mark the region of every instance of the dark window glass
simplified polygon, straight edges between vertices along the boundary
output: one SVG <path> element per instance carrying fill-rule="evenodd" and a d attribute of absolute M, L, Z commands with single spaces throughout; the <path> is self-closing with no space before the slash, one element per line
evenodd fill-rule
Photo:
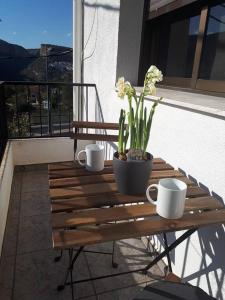
<path fill-rule="evenodd" d="M 164 76 L 171 77 L 176 77 L 191 78 L 196 46 L 197 38 L 199 27 L 200 15 L 193 15 L 188 17 L 184 16 L 183 18 L 179 17 L 165 18 L 157 22 L 153 22 L 152 25 L 150 24 L 151 33 L 150 54 L 150 64 L 156 64 L 163 72 Z"/>
<path fill-rule="evenodd" d="M 225 80 L 225 1 L 224 4 L 220 4 L 212 7 L 209 10 L 207 27 L 204 42 L 199 76 L 201 79 L 218 80 Z"/>
<path fill-rule="evenodd" d="M 192 71 L 195 52 L 199 24 L 200 16 L 193 16 L 195 17 L 188 18 L 171 24 L 167 58 L 165 74 L 166 76 L 181 77 L 186 77 L 190 78 L 192 75 Z"/>

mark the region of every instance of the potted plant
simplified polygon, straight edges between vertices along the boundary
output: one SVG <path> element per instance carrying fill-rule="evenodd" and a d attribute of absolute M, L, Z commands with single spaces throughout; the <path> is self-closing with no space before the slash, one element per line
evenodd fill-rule
<path fill-rule="evenodd" d="M 144 85 L 141 93 L 137 96 L 137 92 L 133 86 L 123 78 L 119 78 L 116 86 L 118 95 L 122 100 L 126 96 L 128 100 L 129 110 L 128 114 L 124 109 L 121 109 L 119 121 L 119 127 L 118 150 L 114 155 L 113 160 L 113 166 L 116 182 L 120 193 L 133 195 L 144 194 L 146 189 L 151 172 L 153 156 L 146 151 L 148 144 L 152 122 L 155 110 L 161 98 L 156 100 L 149 111 L 144 104 L 145 100 L 145 96 L 157 94 L 155 84 L 161 81 L 163 77 L 161 71 L 155 66 L 151 66 L 145 76 Z M 128 139 L 130 144 L 128 150 L 127 147 Z"/>

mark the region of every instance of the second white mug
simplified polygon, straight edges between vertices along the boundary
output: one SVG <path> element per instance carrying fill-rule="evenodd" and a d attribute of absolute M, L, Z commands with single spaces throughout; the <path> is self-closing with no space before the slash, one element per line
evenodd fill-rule
<path fill-rule="evenodd" d="M 182 217 L 184 212 L 186 192 L 187 190 L 187 186 L 184 182 L 177 179 L 171 178 L 160 179 L 158 184 L 153 184 L 148 187 L 146 191 L 146 195 L 148 200 L 153 204 L 157 206 L 155 211 L 161 216 L 168 219 L 177 219 Z M 157 200 L 155 202 L 151 197 L 149 192 L 153 188 L 159 189 L 158 190 Z"/>
<path fill-rule="evenodd" d="M 77 155 L 77 160 L 80 165 L 85 166 L 88 171 L 100 171 L 104 169 L 104 146 L 102 145 L 94 144 L 90 144 L 85 147 L 85 150 L 81 150 Z M 80 159 L 79 158 L 81 153 L 85 153 L 86 155 L 85 162 L 80 161 Z"/>

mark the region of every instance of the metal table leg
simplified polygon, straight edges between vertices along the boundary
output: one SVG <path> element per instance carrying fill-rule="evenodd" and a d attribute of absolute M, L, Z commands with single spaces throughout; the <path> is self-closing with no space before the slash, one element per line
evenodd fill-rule
<path fill-rule="evenodd" d="M 174 249 L 186 239 L 194 233 L 198 228 L 188 230 L 174 242 L 170 245 L 160 254 L 151 262 L 143 268 L 117 273 L 101 276 L 90 278 L 80 280 L 76 280 L 72 282 L 67 282 L 67 280 L 68 276 L 67 276 L 62 289 L 67 285 L 76 284 L 84 282 L 92 281 L 97 280 L 124 275 L 130 274 L 133 273 L 137 273 L 141 272 L 145 273 L 159 261 L 166 256 Z M 73 265 L 79 254 L 77 253 L 74 258 L 71 265 L 73 268 Z M 84 247 L 80 247 L 80 252 L 82 251 Z"/>
<path fill-rule="evenodd" d="M 172 273 L 172 266 L 171 261 L 170 254 L 169 252 L 165 255 L 167 256 L 168 266 L 169 272 Z M 163 233 L 163 236 L 165 249 L 168 249 L 168 243 L 166 233 Z"/>

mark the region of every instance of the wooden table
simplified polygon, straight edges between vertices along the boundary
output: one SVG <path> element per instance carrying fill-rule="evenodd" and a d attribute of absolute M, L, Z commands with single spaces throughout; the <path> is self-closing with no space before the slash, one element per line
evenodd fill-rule
<path fill-rule="evenodd" d="M 106 161 L 104 170 L 96 173 L 89 172 L 76 163 L 72 162 L 53 163 L 49 165 L 49 190 L 51 202 L 53 235 L 52 233 L 53 247 L 56 249 L 69 249 L 70 263 L 64 284 L 58 287 L 61 289 L 66 285 L 86 281 L 88 280 L 73 281 L 71 271 L 76 260 L 79 254 L 83 251 L 85 246 L 110 241 L 153 235 L 162 233 L 164 237 L 165 247 L 164 251 L 145 267 L 136 271 L 146 271 L 166 255 L 171 270 L 171 264 L 169 253 L 172 250 L 200 227 L 218 224 L 225 223 L 225 212 L 224 205 L 201 188 L 179 171 L 175 170 L 172 166 L 160 158 L 155 158 L 153 162 L 153 170 L 148 184 L 157 183 L 160 178 L 177 178 L 185 182 L 188 186 L 187 193 L 187 197 L 184 216 L 180 219 L 176 220 L 170 220 L 157 217 L 155 207 L 147 201 L 146 196 L 134 196 L 122 195 L 118 193 L 113 173 L 112 165 L 112 161 Z M 179 237 L 175 242 L 170 245 L 167 244 L 166 233 L 181 230 L 187 230 L 184 234 Z M 135 271 L 129 271 L 118 274 L 108 275 L 92 279 L 92 280 L 134 272 Z M 156 192 L 151 192 L 152 198 L 156 198 Z M 69 271 L 71 276 L 70 282 L 67 282 Z M 77 247 L 80 249 L 73 254 L 73 249 Z"/>

